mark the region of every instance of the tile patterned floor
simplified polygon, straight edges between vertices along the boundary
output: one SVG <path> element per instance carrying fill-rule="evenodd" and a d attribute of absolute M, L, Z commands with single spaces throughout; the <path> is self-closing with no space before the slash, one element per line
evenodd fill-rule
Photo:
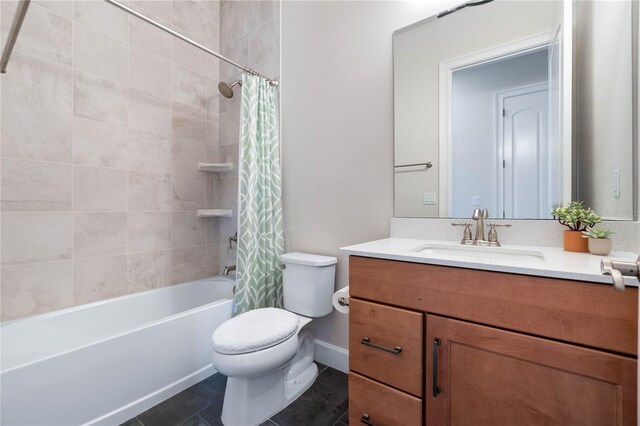
<path fill-rule="evenodd" d="M 226 377 L 219 374 L 215 374 L 155 406 L 122 424 L 121 426 L 222 426 L 221 415 L 224 392 L 226 385 Z M 343 426 L 348 425 L 348 406 L 347 375 L 334 369 L 318 364 L 320 373 L 313 386 L 290 405 L 265 422 L 260 426 Z"/>

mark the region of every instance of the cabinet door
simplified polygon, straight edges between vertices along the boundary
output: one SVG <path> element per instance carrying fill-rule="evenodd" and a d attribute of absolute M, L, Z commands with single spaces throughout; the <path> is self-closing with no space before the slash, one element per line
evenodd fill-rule
<path fill-rule="evenodd" d="M 425 419 L 428 425 L 636 425 L 636 377 L 637 363 L 635 359 L 559 342 L 432 315 L 426 316 L 426 374 Z"/>

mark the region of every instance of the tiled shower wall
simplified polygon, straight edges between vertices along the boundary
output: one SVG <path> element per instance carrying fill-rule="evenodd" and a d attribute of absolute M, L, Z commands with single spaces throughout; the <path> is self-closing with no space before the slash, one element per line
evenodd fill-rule
<path fill-rule="evenodd" d="M 1 319 L 11 319 L 159 287 L 217 274 L 221 241 L 217 219 L 199 219 L 195 210 L 235 202 L 235 176 L 221 177 L 196 170 L 198 161 L 236 158 L 237 119 L 232 112 L 222 112 L 222 129 L 219 125 L 220 101 L 216 86 L 222 73 L 230 75 L 218 60 L 101 1 L 32 1 L 6 75 L 1 76 Z M 212 1 L 125 1 L 124 3 L 217 50 L 220 46 L 220 3 Z M 16 3 L 2 0 L 1 10 L 2 34 L 6 37 Z M 241 62 L 246 59 L 249 37 L 245 35 L 244 56 L 236 58 Z M 229 7 L 227 15 L 240 6 Z"/>
<path fill-rule="evenodd" d="M 221 24 L 220 43 L 223 54 L 238 63 L 245 64 L 271 79 L 279 79 L 280 73 L 279 63 L 280 27 L 280 3 L 276 1 L 221 1 Z M 237 164 L 239 149 L 240 87 L 235 87 L 235 97 L 230 99 L 220 98 L 220 160 L 224 162 L 233 162 L 234 166 L 233 172 L 220 175 L 220 182 L 223 206 L 233 209 L 233 218 L 218 219 L 220 233 L 220 266 L 235 264 L 235 248 L 228 250 L 228 237 L 234 234 L 237 228 L 237 203 L 238 181 Z M 240 70 L 221 62 L 220 76 L 230 83 L 239 80 L 241 75 Z"/>

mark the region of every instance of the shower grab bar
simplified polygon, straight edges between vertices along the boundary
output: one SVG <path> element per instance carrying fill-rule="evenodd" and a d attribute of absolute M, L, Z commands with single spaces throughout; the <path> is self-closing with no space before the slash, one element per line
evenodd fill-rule
<path fill-rule="evenodd" d="M 7 41 L 0 60 L 0 73 L 6 73 L 6 69 L 18 36 L 28 9 L 31 0 L 21 0 L 19 2 L 8 34 Z"/>

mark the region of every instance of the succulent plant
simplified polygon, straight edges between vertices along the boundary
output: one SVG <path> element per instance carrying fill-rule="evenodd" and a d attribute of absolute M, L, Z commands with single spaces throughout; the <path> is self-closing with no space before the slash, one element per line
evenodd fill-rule
<path fill-rule="evenodd" d="M 584 206 L 582 201 L 571 201 L 566 206 L 554 208 L 551 213 L 559 222 L 561 224 L 568 227 L 571 231 L 584 231 L 592 227 L 596 224 L 601 222 L 601 217 L 589 208 Z"/>
<path fill-rule="evenodd" d="M 583 238 L 600 239 L 608 239 L 615 233 L 608 229 L 602 229 L 590 228 L 583 231 L 582 230 Z"/>

